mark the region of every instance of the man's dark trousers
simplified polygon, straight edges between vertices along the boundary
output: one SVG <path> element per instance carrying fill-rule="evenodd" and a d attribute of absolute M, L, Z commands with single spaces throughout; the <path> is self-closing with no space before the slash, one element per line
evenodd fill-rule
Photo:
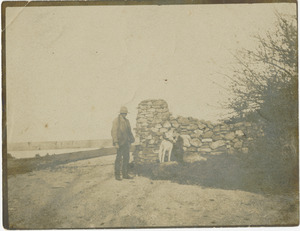
<path fill-rule="evenodd" d="M 121 170 L 121 164 L 122 166 L 122 173 L 123 177 L 129 176 L 128 175 L 128 166 L 130 157 L 129 154 L 130 148 L 130 144 L 126 144 L 119 146 L 119 148 L 117 150 L 117 154 L 115 162 L 115 176 L 120 176 Z M 122 163 L 123 161 L 123 165 Z"/>

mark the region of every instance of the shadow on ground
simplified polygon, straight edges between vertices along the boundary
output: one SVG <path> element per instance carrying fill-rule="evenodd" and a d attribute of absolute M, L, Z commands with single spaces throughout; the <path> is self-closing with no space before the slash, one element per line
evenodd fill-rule
<path fill-rule="evenodd" d="M 293 185 L 290 181 L 294 178 L 298 178 L 297 172 L 294 176 L 289 177 L 287 181 L 287 177 L 282 175 L 282 171 L 278 171 L 278 168 L 270 161 L 263 163 L 259 163 L 256 161 L 249 158 L 249 154 L 230 155 L 225 154 L 214 156 L 206 156 L 206 160 L 203 160 L 192 163 L 184 163 L 170 162 L 164 163 L 146 164 L 142 166 L 137 166 L 137 174 L 150 178 L 153 180 L 169 180 L 180 184 L 197 185 L 204 187 L 217 188 L 229 190 L 239 190 L 257 193 L 268 194 L 274 194 L 286 192 L 295 192 L 297 189 L 297 185 Z"/>

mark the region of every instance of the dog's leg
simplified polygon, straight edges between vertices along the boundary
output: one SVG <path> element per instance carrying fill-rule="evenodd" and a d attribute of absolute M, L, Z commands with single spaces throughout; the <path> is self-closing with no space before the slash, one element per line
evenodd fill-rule
<path fill-rule="evenodd" d="M 160 164 L 162 161 L 163 149 L 163 145 L 161 145 L 159 151 L 158 156 Z"/>
<path fill-rule="evenodd" d="M 165 148 L 163 149 L 162 162 L 164 162 L 165 158 L 165 156 L 167 149 Z"/>
<path fill-rule="evenodd" d="M 171 155 L 173 147 L 171 146 L 169 150 L 168 159 L 169 163 L 171 159 Z"/>

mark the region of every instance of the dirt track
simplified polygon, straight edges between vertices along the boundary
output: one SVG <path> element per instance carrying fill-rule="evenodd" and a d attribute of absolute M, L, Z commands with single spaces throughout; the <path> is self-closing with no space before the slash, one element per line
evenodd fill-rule
<path fill-rule="evenodd" d="M 152 227 L 175 226 L 237 226 L 260 225 L 276 225 L 295 224 L 297 220 L 297 214 L 293 208 L 295 201 L 291 196 L 269 196 L 237 190 L 227 190 L 216 188 L 207 188 L 197 185 L 186 185 L 160 180 L 154 180 L 144 177 L 138 176 L 131 180 L 115 181 L 113 175 L 113 165 L 115 156 L 105 156 L 87 160 L 83 160 L 57 166 L 51 169 L 41 170 L 9 177 L 8 181 L 9 213 L 9 222 L 10 228 L 91 228 L 120 227 Z"/>

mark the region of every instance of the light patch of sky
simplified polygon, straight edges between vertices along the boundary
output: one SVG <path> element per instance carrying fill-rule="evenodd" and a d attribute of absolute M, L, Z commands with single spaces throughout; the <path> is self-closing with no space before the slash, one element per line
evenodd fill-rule
<path fill-rule="evenodd" d="M 100 6 L 70 7 L 27 7 L 23 9 L 16 7 L 7 8 L 6 49 L 7 79 L 7 110 L 8 142 L 63 140 L 81 140 L 109 138 L 112 120 L 117 116 L 120 106 L 126 105 L 131 113 L 127 116 L 134 128 L 138 102 L 147 99 L 164 99 L 168 102 L 170 110 L 174 115 L 190 116 L 213 121 L 223 118 L 228 112 L 219 105 L 229 97 L 229 93 L 225 90 L 230 82 L 221 73 L 231 74 L 229 66 L 235 65 L 232 53 L 241 48 L 253 49 L 257 44 L 251 36 L 274 28 L 276 19 L 275 12 L 294 15 L 296 11 L 296 4 L 279 3 L 281 4 L 247 4 L 148 6 Z"/>

